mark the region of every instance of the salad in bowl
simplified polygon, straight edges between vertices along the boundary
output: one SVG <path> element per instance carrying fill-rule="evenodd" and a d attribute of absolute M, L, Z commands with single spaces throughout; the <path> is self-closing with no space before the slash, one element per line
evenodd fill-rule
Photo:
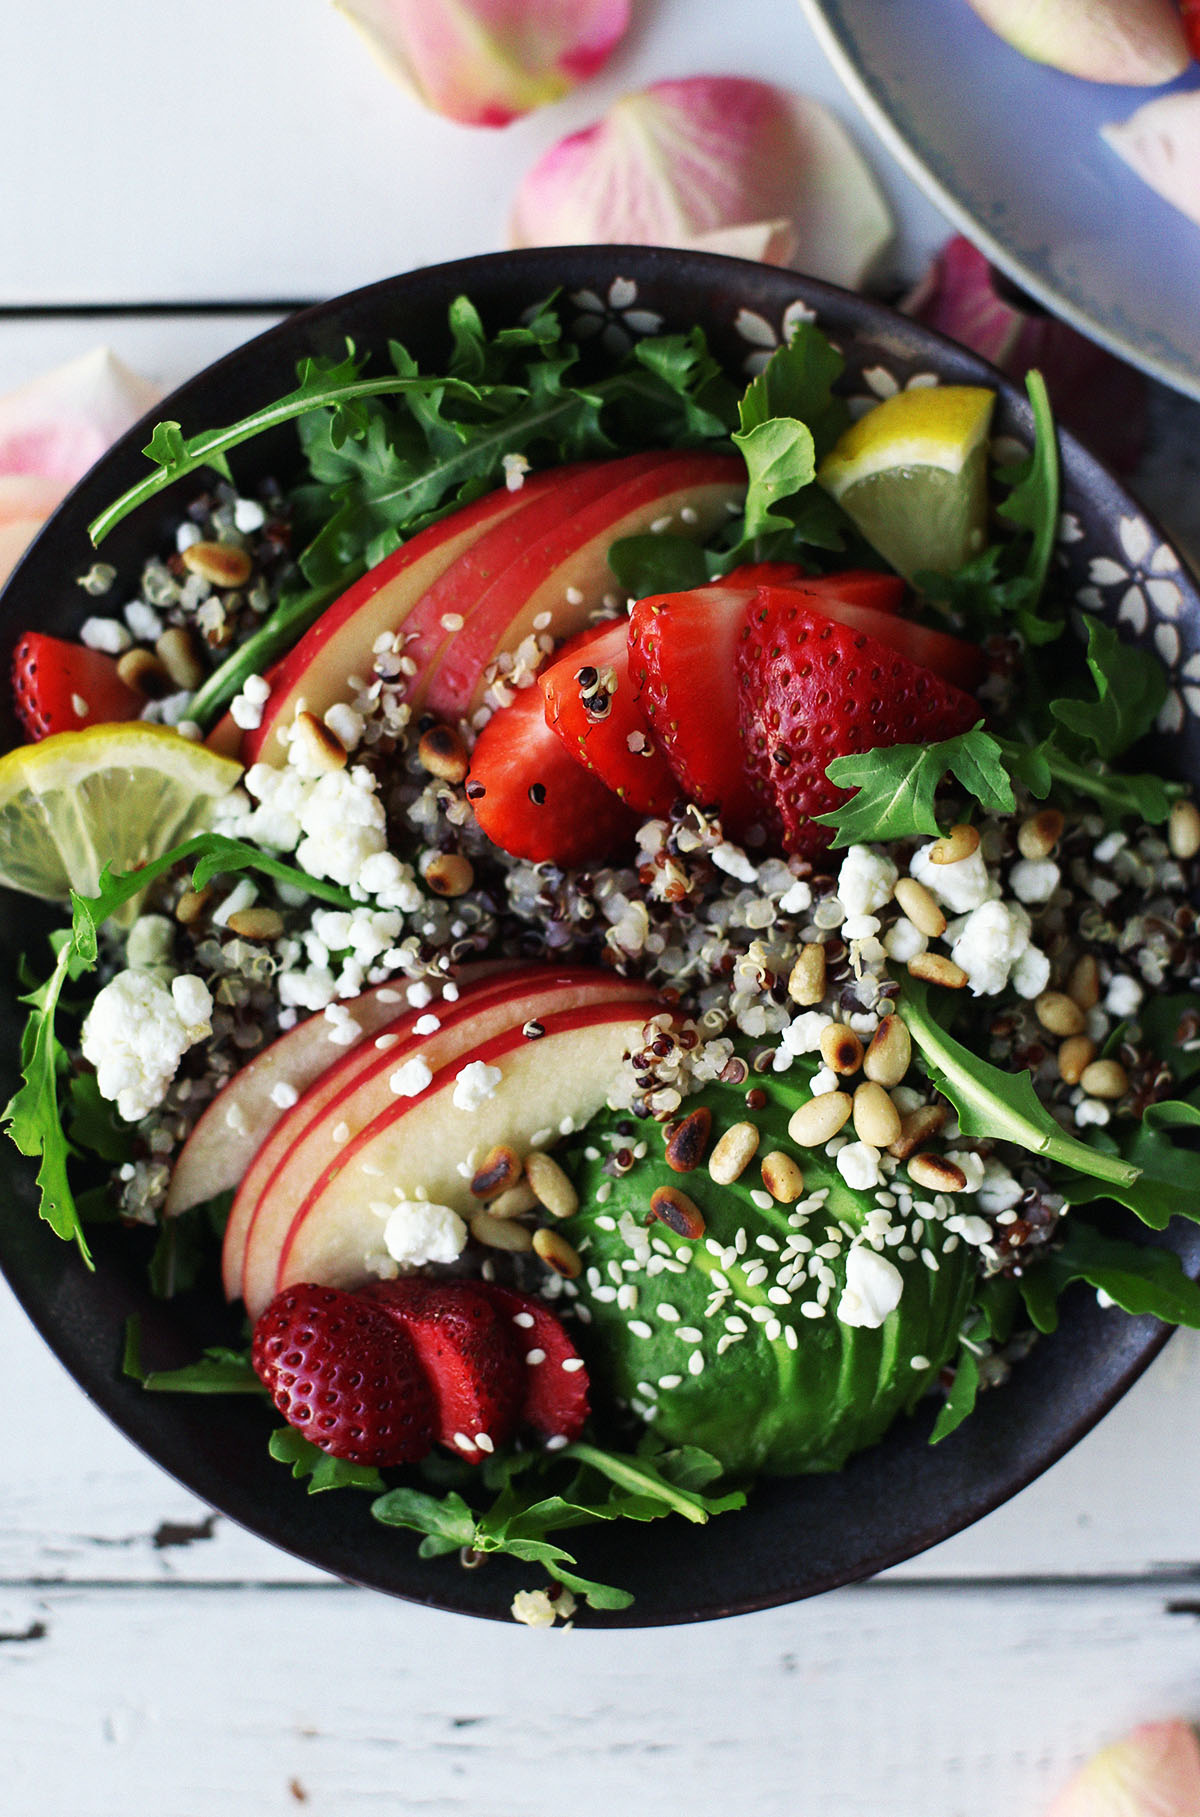
<path fill-rule="evenodd" d="M 1200 814 L 1186 781 L 1188 738 L 1168 744 L 1172 650 L 1127 637 L 1104 595 L 1106 537 L 1129 501 L 1056 429 L 1036 374 L 1025 401 L 971 356 L 835 290 L 727 261 L 599 249 L 445 268 L 328 305 L 208 374 L 209 429 L 191 400 L 104 462 L 37 545 L 8 593 L 14 708 L 25 738 L 0 763 L 0 869 L 23 937 L 21 1069 L 4 1121 L 37 1176 L 18 1185 L 4 1244 L 9 1275 L 73 1367 L 134 1436 L 220 1507 L 345 1575 L 453 1607 L 531 1619 L 665 1620 L 784 1600 L 904 1557 L 1009 1494 L 1098 1417 L 1173 1323 L 1200 1324 L 1196 1258 Z M 1197 600 L 1176 570 L 1176 638 L 1197 636 Z M 51 904 L 50 945 L 28 925 L 31 897 Z M 57 621 L 34 607 L 40 575 L 54 573 Z M 53 1260 L 23 1195 L 64 1243 Z"/>

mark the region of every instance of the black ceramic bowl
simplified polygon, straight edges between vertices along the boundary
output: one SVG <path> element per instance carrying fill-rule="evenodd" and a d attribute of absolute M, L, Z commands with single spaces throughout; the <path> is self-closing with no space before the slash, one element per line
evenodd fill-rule
<path fill-rule="evenodd" d="M 1090 1293 L 1068 1299 L 1061 1325 L 946 1444 L 927 1446 L 932 1409 L 907 1422 L 837 1475 L 762 1484 L 744 1511 L 696 1529 L 679 1521 L 578 1531 L 571 1537 L 584 1573 L 635 1591 L 629 1612 L 586 1619 L 607 1625 L 645 1625 L 704 1619 L 786 1602 L 864 1577 L 946 1538 L 1010 1497 L 1078 1441 L 1129 1387 L 1167 1338 L 1162 1324 L 1101 1311 Z M 492 327 L 515 321 L 530 304 L 561 288 L 568 317 L 599 346 L 618 349 L 657 320 L 672 331 L 700 324 L 733 375 L 753 372 L 800 314 L 814 314 L 847 353 L 851 391 L 878 395 L 925 375 L 993 387 L 1000 395 L 998 428 L 1030 438 L 1025 399 L 982 361 L 878 305 L 776 268 L 668 251 L 602 247 L 487 256 L 392 279 L 292 317 L 190 381 L 159 408 L 191 431 L 233 419 L 289 389 L 301 355 L 343 351 L 345 336 L 380 353 L 394 336 L 433 369 L 445 356 L 447 303 L 466 292 Z M 142 1248 L 117 1226 L 95 1228 L 95 1275 L 35 1217 L 31 1172 L 7 1147 L 0 1160 L 9 1199 L 0 1229 L 0 1263 L 35 1324 L 83 1388 L 134 1442 L 204 1500 L 271 1542 L 346 1579 L 432 1606 L 504 1619 L 515 1591 L 537 1581 L 536 1569 L 498 1558 L 469 1573 L 453 1557 L 419 1561 L 416 1537 L 374 1524 L 365 1495 L 308 1495 L 265 1449 L 270 1421 L 258 1402 L 145 1393 L 119 1373 L 126 1317 L 140 1314 L 147 1360 L 167 1368 L 236 1329 L 216 1294 L 160 1303 L 147 1292 Z M 1079 602 L 1154 644 L 1173 672 L 1164 761 L 1188 776 L 1200 776 L 1200 690 L 1187 684 L 1199 666 L 1200 598 L 1160 535 L 1119 485 L 1067 435 L 1063 437 L 1065 512 L 1062 556 Z M 145 472 L 146 426 L 131 431 L 80 484 L 39 537 L 2 594 L 4 652 L 26 626 L 70 634 L 85 614 L 76 577 L 91 561 L 85 526 L 98 510 Z M 129 578 L 190 494 L 188 481 L 123 524 L 103 552 Z M 0 940 L 8 978 L 34 933 L 30 902 L 9 896 L 0 903 Z M 234 469 L 244 482 L 268 471 L 286 477 L 295 442 L 289 432 L 240 452 Z M 4 1097 L 13 1089 L 19 1024 L 10 989 L 0 1013 Z M 1200 1229 L 1191 1225 L 1169 1236 L 1191 1271 L 1200 1270 Z"/>

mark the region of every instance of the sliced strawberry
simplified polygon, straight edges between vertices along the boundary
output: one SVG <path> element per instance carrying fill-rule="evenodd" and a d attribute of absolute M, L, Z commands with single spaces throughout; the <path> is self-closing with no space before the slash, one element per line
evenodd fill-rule
<path fill-rule="evenodd" d="M 84 646 L 41 633 L 27 632 L 19 640 L 14 651 L 12 672 L 15 712 L 32 740 L 93 725 L 136 719 L 145 703 L 142 698 L 120 678 L 114 658 Z"/>
<path fill-rule="evenodd" d="M 861 569 L 820 576 L 806 575 L 797 564 L 764 562 L 745 565 L 730 571 L 717 585 L 729 587 L 798 586 L 817 596 L 890 613 L 898 612 L 905 590 L 903 578 L 893 574 Z"/>
<path fill-rule="evenodd" d="M 545 704 L 545 719 L 573 758 L 642 816 L 666 816 L 680 789 L 654 739 L 650 724 L 637 702 L 629 670 L 628 619 L 605 622 L 572 641 L 571 653 L 561 654 L 540 673 L 538 682 Z"/>
<path fill-rule="evenodd" d="M 511 1322 L 525 1363 L 524 1395 L 519 1424 L 532 1428 L 543 1440 L 570 1441 L 579 1436 L 589 1415 L 589 1379 L 584 1365 L 560 1320 L 542 1300 L 495 1283 L 478 1283 Z"/>
<path fill-rule="evenodd" d="M 568 866 L 603 858 L 631 841 L 638 823 L 636 815 L 599 779 L 581 766 L 546 722 L 543 695 L 537 684 L 518 691 L 510 704 L 497 710 L 477 738 L 466 783 L 466 795 L 479 823 L 493 843 L 514 856 Z"/>
<path fill-rule="evenodd" d="M 746 633 L 737 650 L 739 722 L 748 764 L 756 789 L 782 821 L 784 850 L 810 854 L 829 844 L 830 830 L 813 825 L 813 817 L 831 810 L 848 796 L 824 775 L 833 758 L 902 743 L 936 742 L 968 729 L 979 717 L 979 704 L 969 695 L 880 641 L 818 612 L 792 589 L 760 589 L 746 620 Z"/>
<path fill-rule="evenodd" d="M 764 805 L 751 788 L 744 761 L 738 718 L 735 659 L 750 604 L 756 595 L 744 588 L 710 585 L 687 592 L 649 597 L 636 603 L 629 622 L 629 665 L 638 704 L 643 708 L 683 793 L 702 807 L 720 812 L 724 830 L 736 839 L 764 820 Z"/>
<path fill-rule="evenodd" d="M 251 1361 L 283 1418 L 323 1451 L 353 1463 L 382 1467 L 415 1461 L 428 1454 L 434 1439 L 434 1401 L 416 1352 L 406 1332 L 381 1309 L 358 1295 L 307 1283 L 286 1289 L 274 1299 L 255 1323 Z"/>
<path fill-rule="evenodd" d="M 414 1276 L 371 1285 L 362 1296 L 382 1308 L 408 1335 L 431 1388 L 434 1407 L 433 1425 L 437 1441 L 468 1462 L 476 1463 L 508 1441 L 516 1430 L 525 1394 L 523 1354 L 518 1333 L 505 1309 L 498 1306 L 481 1284 L 461 1279 L 435 1280 Z"/>
<path fill-rule="evenodd" d="M 878 610 L 830 587 L 819 590 L 808 582 L 795 584 L 793 589 L 816 611 L 885 644 L 916 665 L 927 669 L 965 691 L 978 686 L 987 672 L 987 658 L 980 646 L 942 631 L 917 624 L 890 610 Z"/>

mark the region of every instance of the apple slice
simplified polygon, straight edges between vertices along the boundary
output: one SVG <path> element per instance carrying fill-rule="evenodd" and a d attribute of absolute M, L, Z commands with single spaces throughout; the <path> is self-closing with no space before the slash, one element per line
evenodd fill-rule
<path fill-rule="evenodd" d="M 247 766 L 258 761 L 282 766 L 286 752 L 275 732 L 291 724 L 301 699 L 318 718 L 332 705 L 347 698 L 347 678 L 354 673 L 367 678 L 373 666 L 375 640 L 381 633 L 395 631 L 441 574 L 480 538 L 504 520 L 537 504 L 544 494 L 557 491 L 578 468 L 568 466 L 530 477 L 518 491 L 495 490 L 428 526 L 368 572 L 327 608 L 269 675 L 271 694 L 263 709 L 260 726 L 244 734 L 241 754 Z"/>
<path fill-rule="evenodd" d="M 346 1099 L 362 1076 L 387 1066 L 389 1075 L 407 1054 L 420 1048 L 423 1039 L 414 1032 L 422 1016 L 433 1013 L 452 1026 L 465 1015 L 497 999 L 507 1002 L 515 992 L 534 987 L 547 976 L 545 966 L 531 963 L 521 966 L 507 964 L 461 989 L 459 998 L 448 1007 L 440 1002 L 437 1010 L 393 1006 L 393 1015 L 378 1029 L 374 1039 L 325 1056 L 324 1065 L 297 1102 L 276 1119 L 243 1172 L 226 1227 L 223 1250 L 223 1274 L 228 1296 L 240 1295 L 246 1243 L 264 1187 L 309 1126 L 322 1115 L 327 1107 Z"/>
<path fill-rule="evenodd" d="M 530 544 L 477 599 L 461 630 L 444 646 L 431 671 L 413 684 L 427 708 L 452 722 L 470 718 L 481 705 L 503 653 L 514 653 L 527 637 L 543 629 L 560 640 L 586 627 L 616 584 L 606 557 L 614 541 L 661 526 L 701 539 L 724 522 L 745 491 L 745 468 L 739 457 L 683 451 L 662 459 L 585 507 L 557 531 Z"/>
<path fill-rule="evenodd" d="M 230 1298 L 240 1293 L 250 1308 L 265 1305 L 274 1294 L 274 1268 L 283 1236 L 314 1181 L 358 1149 L 362 1132 L 381 1120 L 385 1122 L 423 1095 L 398 1096 L 390 1081 L 404 1065 L 419 1056 L 434 1076 L 455 1076 L 461 1065 L 497 1036 L 515 1031 L 517 1040 L 538 1043 L 521 1032 L 528 1023 L 579 1006 L 618 1004 L 642 1025 L 658 1001 L 646 985 L 599 971 L 560 971 L 544 966 L 523 969 L 507 991 L 498 985 L 455 1007 L 435 1033 L 401 1041 L 358 1069 L 348 1066 L 317 1086 L 312 1113 L 302 1126 L 276 1127 L 237 1197 L 227 1233 L 223 1262 L 226 1291 Z M 384 1197 L 392 1181 L 385 1174 L 369 1189 L 371 1198 Z M 536 982 L 528 978 L 528 969 L 538 971 Z M 456 1175 L 461 1197 L 466 1183 Z"/>
<path fill-rule="evenodd" d="M 459 1064 L 449 1067 L 417 1099 L 395 1102 L 330 1164 L 298 1204 L 287 1205 L 258 1261 L 259 1279 L 247 1285 L 246 1302 L 253 1317 L 281 1287 L 303 1280 L 349 1287 L 370 1278 L 366 1258 L 381 1255 L 382 1218 L 372 1205 L 387 1200 L 392 1189 L 467 1211 L 473 1203 L 459 1164 L 499 1143 L 525 1155 L 544 1132 L 582 1125 L 604 1105 L 625 1055 L 640 1046 L 654 999 L 638 1004 L 611 1002 L 544 1014 L 542 1037 L 530 1042 L 516 1026 L 471 1051 L 470 1059 L 499 1069 L 500 1077 L 490 1097 L 470 1110 L 453 1103 Z M 276 1261 L 273 1277 L 266 1265 L 269 1256 Z"/>

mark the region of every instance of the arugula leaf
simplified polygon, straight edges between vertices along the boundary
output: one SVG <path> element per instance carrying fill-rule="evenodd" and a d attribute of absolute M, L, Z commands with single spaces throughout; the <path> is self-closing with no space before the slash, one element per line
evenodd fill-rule
<path fill-rule="evenodd" d="M 1200 1329 L 1200 1286 L 1186 1274 L 1176 1254 L 1168 1248 L 1140 1244 L 1100 1232 L 1091 1225 L 1071 1217 L 1064 1221 L 1064 1242 L 1024 1272 L 1018 1284 L 1032 1322 L 1043 1333 L 1053 1332 L 1058 1322 L 1058 1299 L 1069 1284 L 1079 1280 L 1106 1294 L 1122 1310 L 1134 1316 L 1150 1314 L 1170 1324 Z"/>
<path fill-rule="evenodd" d="M 620 539 L 608 549 L 608 563 L 623 591 L 631 597 L 639 599 L 662 593 L 686 591 L 705 584 L 714 577 L 710 569 L 710 556 L 703 546 L 682 535 L 645 533 Z"/>
<path fill-rule="evenodd" d="M 114 1105 L 101 1096 L 95 1075 L 89 1071 L 69 1076 L 67 1087 L 67 1097 L 70 1107 L 69 1136 L 74 1148 L 85 1150 L 112 1164 L 122 1163 L 131 1159 L 133 1151 L 132 1130 L 118 1122 Z"/>
<path fill-rule="evenodd" d="M 776 530 L 791 530 L 791 519 L 773 508 L 809 485 L 815 477 L 816 461 L 813 437 L 806 425 L 795 419 L 776 418 L 747 430 L 735 432 L 733 439 L 746 461 L 749 478 L 745 515 L 745 537 L 750 541 Z"/>
<path fill-rule="evenodd" d="M 1111 824 L 1133 816 L 1157 825 L 1167 821 L 1173 802 L 1186 791 L 1184 785 L 1165 781 L 1156 775 L 1113 772 L 1097 761 L 1087 764 L 1070 759 L 1050 738 L 1039 744 L 1025 745 L 1005 738 L 997 740 L 1010 772 L 1021 779 L 1036 798 L 1044 799 L 1056 783 L 1073 795 L 1079 795 L 1096 802 Z"/>
<path fill-rule="evenodd" d="M 930 1006 L 928 987 L 905 974 L 900 981 L 900 1011 L 914 1043 L 920 1048 L 932 1081 L 954 1106 L 964 1136 L 1004 1140 L 1063 1165 L 1088 1178 L 1107 1182 L 1107 1194 L 1126 1203 L 1142 1172 L 1138 1166 L 1068 1135 L 1036 1096 L 1029 1073 L 1011 1074 L 999 1069 L 952 1038 L 941 1025 Z"/>
<path fill-rule="evenodd" d="M 1027 460 L 999 474 L 1000 481 L 1011 486 L 1007 497 L 998 508 L 998 515 L 1019 528 L 1031 531 L 1032 539 L 1020 580 L 1023 586 L 1019 610 L 1027 617 L 1032 615 L 1041 599 L 1053 556 L 1060 513 L 1060 479 L 1056 432 L 1048 392 L 1041 373 L 1031 369 L 1025 380 L 1033 417 L 1035 442 Z"/>
<path fill-rule="evenodd" d="M 292 1427 L 286 1425 L 270 1434 L 269 1453 L 276 1460 L 290 1465 L 293 1477 L 300 1480 L 308 1479 L 308 1494 L 314 1494 L 333 1489 L 354 1488 L 377 1494 L 384 1488 L 383 1479 L 375 1468 L 356 1464 L 326 1454 Z"/>
<path fill-rule="evenodd" d="M 1050 711 L 1064 727 L 1092 745 L 1102 760 L 1111 762 L 1151 730 L 1168 692 L 1167 675 L 1159 658 L 1151 652 L 1123 642 L 1113 629 L 1092 616 L 1087 622 L 1087 664 L 1096 685 L 1096 701 L 1062 699 L 1051 702 Z"/>
<path fill-rule="evenodd" d="M 939 832 L 935 806 L 936 790 L 949 773 L 990 812 L 1011 813 L 1015 807 L 1015 798 L 999 743 L 980 725 L 952 739 L 930 744 L 901 745 L 836 758 L 827 766 L 826 775 L 839 786 L 856 790 L 849 801 L 817 818 L 817 823 L 836 828 L 833 849 L 855 843 L 877 842 Z"/>
<path fill-rule="evenodd" d="M 980 1385 L 980 1370 L 977 1350 L 963 1341 L 957 1357 L 953 1384 L 937 1416 L 929 1441 L 931 1445 L 938 1444 L 958 1428 L 974 1410 Z"/>
<path fill-rule="evenodd" d="M 144 1371 L 141 1358 L 141 1321 L 135 1313 L 126 1320 L 122 1372 L 150 1391 L 206 1394 L 249 1393 L 265 1396 L 267 1391 L 251 1367 L 248 1352 L 218 1346 L 206 1349 L 200 1359 L 176 1369 L 165 1371 Z"/>
<path fill-rule="evenodd" d="M 672 1510 L 695 1524 L 705 1524 L 710 1516 L 743 1507 L 747 1496 L 738 1490 L 714 1498 L 703 1495 L 699 1488 L 720 1477 L 720 1464 L 698 1447 L 634 1458 L 610 1452 L 579 1441 L 567 1447 L 563 1455 L 593 1468 L 623 1490 L 656 1506 L 652 1518 Z"/>
<path fill-rule="evenodd" d="M 776 418 L 792 418 L 808 426 L 818 461 L 830 450 L 850 420 L 848 406 L 833 390 L 844 369 L 844 358 L 813 322 L 798 322 L 788 342 L 774 352 L 761 373 L 752 380 L 739 404 L 739 429 L 746 434 Z"/>
<path fill-rule="evenodd" d="M 1062 1189 L 1069 1204 L 1085 1204 L 1104 1197 L 1115 1197 L 1151 1228 L 1161 1230 L 1176 1216 L 1200 1222 L 1200 1151 L 1174 1143 L 1164 1131 L 1174 1127 L 1193 1128 L 1200 1124 L 1200 1110 L 1186 1101 L 1170 1100 L 1151 1105 L 1119 1146 L 1106 1130 L 1097 1133 L 1111 1154 L 1117 1154 L 1140 1171 L 1136 1186 L 1128 1194 L 1118 1190 L 1098 1191 L 1085 1180 L 1071 1180 Z"/>

